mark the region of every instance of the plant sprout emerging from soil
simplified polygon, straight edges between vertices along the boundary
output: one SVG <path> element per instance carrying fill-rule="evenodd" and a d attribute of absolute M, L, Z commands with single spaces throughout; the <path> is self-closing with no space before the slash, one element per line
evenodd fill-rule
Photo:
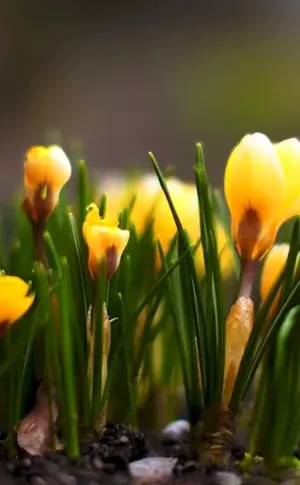
<path fill-rule="evenodd" d="M 299 242 L 299 221 L 296 216 L 289 244 L 274 245 L 280 225 L 300 212 L 300 143 L 293 138 L 274 145 L 263 133 L 244 136 L 229 156 L 224 179 L 225 196 L 231 218 L 231 236 L 227 224 L 228 214 L 220 192 L 214 191 L 209 184 L 200 143 L 196 151 L 195 184 L 187 184 L 163 174 L 154 156 L 149 154 L 155 174 L 147 177 L 131 177 L 126 188 L 113 195 L 99 194 L 88 177 L 84 161 L 75 156 L 76 170 L 72 170 L 68 157 L 58 145 L 31 148 L 27 153 L 24 166 L 24 199 L 13 206 L 5 225 L 13 231 L 11 242 L 3 231 L 0 248 L 0 390 L 3 396 L 0 409 L 0 424 L 7 436 L 5 445 L 11 457 L 17 454 L 16 443 L 30 453 L 41 454 L 50 447 L 63 447 L 70 458 L 78 458 L 80 441 L 100 432 L 107 421 L 126 423 L 134 427 L 153 424 L 150 409 L 158 410 L 157 397 L 164 395 L 165 409 L 158 407 L 165 420 L 176 417 L 176 406 L 170 407 L 175 392 L 183 385 L 189 415 L 192 453 L 203 462 L 226 463 L 248 392 L 254 390 L 254 399 L 249 456 L 261 455 L 269 468 L 294 465 L 293 452 L 300 437 L 299 380 L 300 283 L 298 266 Z M 67 205 L 64 187 L 73 173 L 78 181 L 73 205 Z M 253 294 L 254 280 L 264 258 L 261 280 L 261 304 L 256 303 Z M 239 273 L 234 300 L 226 291 L 228 281 Z M 32 418 L 35 423 L 35 435 L 28 423 Z"/>

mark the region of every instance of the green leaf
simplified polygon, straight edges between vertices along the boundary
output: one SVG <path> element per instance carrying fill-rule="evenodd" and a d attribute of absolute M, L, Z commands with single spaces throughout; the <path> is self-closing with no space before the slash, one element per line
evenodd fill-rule
<path fill-rule="evenodd" d="M 187 295 L 184 300 L 190 318 L 186 319 L 190 324 L 188 331 L 191 350 L 195 367 L 195 355 L 192 340 L 196 343 L 199 359 L 202 386 L 205 404 L 209 397 L 207 393 L 208 386 L 207 379 L 207 367 L 208 362 L 207 349 L 204 343 L 208 340 L 205 337 L 205 313 L 198 281 L 197 273 L 192 255 L 190 253 L 182 263 L 180 268 L 182 281 L 184 280 L 184 287 Z M 150 152 L 149 156 L 173 216 L 178 232 L 178 243 L 179 257 L 189 246 L 188 239 L 173 203 L 162 173 L 153 154 Z M 200 393 L 199 384 L 195 375 L 194 380 L 193 391 L 195 395 Z"/>

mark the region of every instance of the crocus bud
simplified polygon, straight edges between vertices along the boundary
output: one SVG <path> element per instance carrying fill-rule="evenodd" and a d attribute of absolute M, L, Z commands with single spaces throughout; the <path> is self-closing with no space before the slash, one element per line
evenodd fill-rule
<path fill-rule="evenodd" d="M 0 275 L 0 337 L 4 334 L 7 328 L 23 316 L 31 306 L 34 300 L 34 295 L 28 295 L 29 285 L 19 278 L 15 276 Z"/>
<path fill-rule="evenodd" d="M 231 153 L 227 163 L 224 182 L 225 194 L 231 214 L 233 239 L 240 257 L 244 261 L 259 260 L 268 252 L 274 243 L 278 229 L 282 223 L 300 212 L 300 142 L 294 138 L 273 145 L 266 136 L 260 133 L 250 135 L 246 135 Z"/>
<path fill-rule="evenodd" d="M 110 279 L 118 267 L 120 262 L 121 257 L 128 243 L 130 234 L 128 230 L 123 230 L 118 227 L 118 221 L 107 219 L 100 217 L 98 209 L 95 204 L 91 204 L 88 208 L 86 218 L 83 227 L 83 235 L 88 248 L 89 255 L 88 258 L 88 264 L 90 273 L 93 279 L 97 278 L 102 261 L 105 259 L 107 272 L 107 278 Z"/>
<path fill-rule="evenodd" d="M 69 160 L 63 150 L 58 146 L 53 145 L 48 147 L 38 146 L 30 148 L 27 152 L 24 167 L 24 184 L 26 196 L 25 195 L 24 206 L 25 212 L 32 222 L 36 223 L 45 222 L 58 204 L 60 191 L 70 178 L 71 174 L 71 165 Z"/>

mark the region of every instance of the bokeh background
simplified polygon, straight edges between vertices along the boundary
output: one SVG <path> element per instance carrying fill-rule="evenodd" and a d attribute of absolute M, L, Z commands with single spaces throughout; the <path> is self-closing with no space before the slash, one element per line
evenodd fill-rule
<path fill-rule="evenodd" d="M 214 184 L 221 185 L 226 158 L 232 147 L 246 132 L 263 131 L 276 140 L 292 136 L 300 136 L 300 2 L 296 0 L 138 0 L 96 0 L 2 0 L 0 8 L 0 175 L 0 199 L 16 188 L 21 180 L 22 156 L 29 145 L 43 143 L 47 130 L 60 130 L 65 148 L 69 150 L 75 140 L 83 139 L 89 166 L 100 171 L 125 169 L 132 166 L 150 169 L 147 153 L 151 149 L 163 165 L 174 165 L 179 175 L 187 179 L 191 178 L 196 141 L 203 141 L 209 173 Z"/>

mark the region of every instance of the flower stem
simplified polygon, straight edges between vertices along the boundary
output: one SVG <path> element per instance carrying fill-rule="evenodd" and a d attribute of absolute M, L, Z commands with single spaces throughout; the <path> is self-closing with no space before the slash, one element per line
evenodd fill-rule
<path fill-rule="evenodd" d="M 241 261 L 241 271 L 239 285 L 239 292 L 238 297 L 251 298 L 252 289 L 254 281 L 259 265 L 259 260 L 248 260 L 246 261 Z"/>
<path fill-rule="evenodd" d="M 42 263 L 47 271 L 48 269 L 49 271 L 49 264 L 46 252 L 44 241 L 44 237 L 43 237 L 46 226 L 45 222 L 32 222 L 32 230 L 34 243 L 35 253 L 36 260 Z"/>

